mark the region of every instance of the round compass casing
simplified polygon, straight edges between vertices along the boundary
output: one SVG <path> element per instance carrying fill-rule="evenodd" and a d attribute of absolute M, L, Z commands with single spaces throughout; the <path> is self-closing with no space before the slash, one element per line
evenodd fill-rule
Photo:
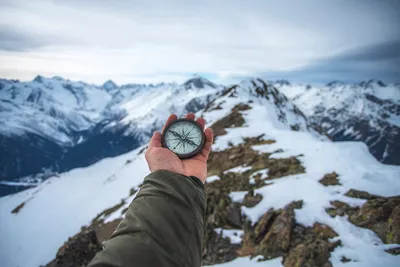
<path fill-rule="evenodd" d="M 162 145 L 176 154 L 179 158 L 184 159 L 192 157 L 199 153 L 202 149 L 205 142 L 205 138 L 204 133 L 200 125 L 196 122 L 192 120 L 181 118 L 183 119 L 178 119 L 166 126 L 162 134 Z"/>

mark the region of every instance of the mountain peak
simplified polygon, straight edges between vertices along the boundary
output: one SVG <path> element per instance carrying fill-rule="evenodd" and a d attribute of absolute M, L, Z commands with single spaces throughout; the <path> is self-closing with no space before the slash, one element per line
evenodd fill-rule
<path fill-rule="evenodd" d="M 111 91 L 116 89 L 119 87 L 111 80 L 109 80 L 105 82 L 102 86 L 102 88 L 106 90 L 107 91 Z"/>
<path fill-rule="evenodd" d="M 203 88 L 207 86 L 209 87 L 216 88 L 217 86 L 213 83 L 197 74 L 194 74 L 192 78 L 186 81 L 183 85 L 184 85 L 186 89 L 199 88 Z"/>
<path fill-rule="evenodd" d="M 43 82 L 45 78 L 41 75 L 37 75 L 33 80 L 34 82 L 43 83 Z"/>
<path fill-rule="evenodd" d="M 276 80 L 274 83 L 281 86 L 290 86 L 291 84 L 289 81 L 284 79 L 279 79 L 281 80 Z"/>
<path fill-rule="evenodd" d="M 343 86 L 345 83 L 341 81 L 337 80 L 333 80 L 335 81 L 332 81 L 326 84 L 326 86 L 330 87 Z"/>
<path fill-rule="evenodd" d="M 371 79 L 367 81 L 362 81 L 359 85 L 366 88 L 377 87 L 386 87 L 386 85 L 383 81 L 376 79 Z"/>

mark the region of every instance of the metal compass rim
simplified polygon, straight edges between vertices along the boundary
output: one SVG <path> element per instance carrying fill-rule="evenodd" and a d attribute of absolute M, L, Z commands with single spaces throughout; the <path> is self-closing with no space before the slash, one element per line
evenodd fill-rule
<path fill-rule="evenodd" d="M 161 137 L 162 145 L 163 147 L 168 149 L 178 156 L 181 159 L 187 159 L 193 157 L 198 154 L 200 153 L 204 146 L 205 142 L 205 135 L 203 130 L 199 123 L 191 119 L 184 118 L 180 118 L 175 120 L 169 124 L 165 127 L 162 133 L 162 139 Z M 183 154 L 176 153 L 169 149 L 165 142 L 165 135 L 171 126 L 180 122 L 187 122 L 191 123 L 196 127 L 198 128 L 201 133 L 201 142 L 199 146 L 193 151 L 189 153 Z"/>

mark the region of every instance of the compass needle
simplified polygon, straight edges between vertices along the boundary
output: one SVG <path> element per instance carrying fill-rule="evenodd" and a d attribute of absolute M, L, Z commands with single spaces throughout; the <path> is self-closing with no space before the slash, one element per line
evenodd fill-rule
<path fill-rule="evenodd" d="M 178 157 L 183 159 L 192 157 L 199 153 L 202 149 L 204 145 L 205 141 L 205 137 L 202 129 L 198 123 L 192 120 L 184 119 L 178 119 L 166 126 L 164 131 L 162 135 L 162 142 L 163 146 L 175 153 Z"/>

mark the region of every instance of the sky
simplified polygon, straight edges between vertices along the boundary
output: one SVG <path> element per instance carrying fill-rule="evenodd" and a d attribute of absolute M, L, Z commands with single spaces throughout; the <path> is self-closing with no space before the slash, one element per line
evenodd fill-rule
<path fill-rule="evenodd" d="M 374 78 L 389 82 L 400 82 L 400 1 L 393 0 L 379 1 L 370 0 L 300 1 L 237 0 L 215 1 L 208 0 L 196 1 L 173 0 L 169 1 L 87 0 L 0 0 L 0 78 L 30 80 L 39 74 L 45 76 L 57 76 L 94 83 L 101 83 L 110 78 L 117 83 L 182 82 L 195 73 L 220 83 L 229 83 L 248 77 L 261 77 L 267 79 L 284 79 L 301 82 L 328 82 L 333 80 L 356 81 Z"/>

